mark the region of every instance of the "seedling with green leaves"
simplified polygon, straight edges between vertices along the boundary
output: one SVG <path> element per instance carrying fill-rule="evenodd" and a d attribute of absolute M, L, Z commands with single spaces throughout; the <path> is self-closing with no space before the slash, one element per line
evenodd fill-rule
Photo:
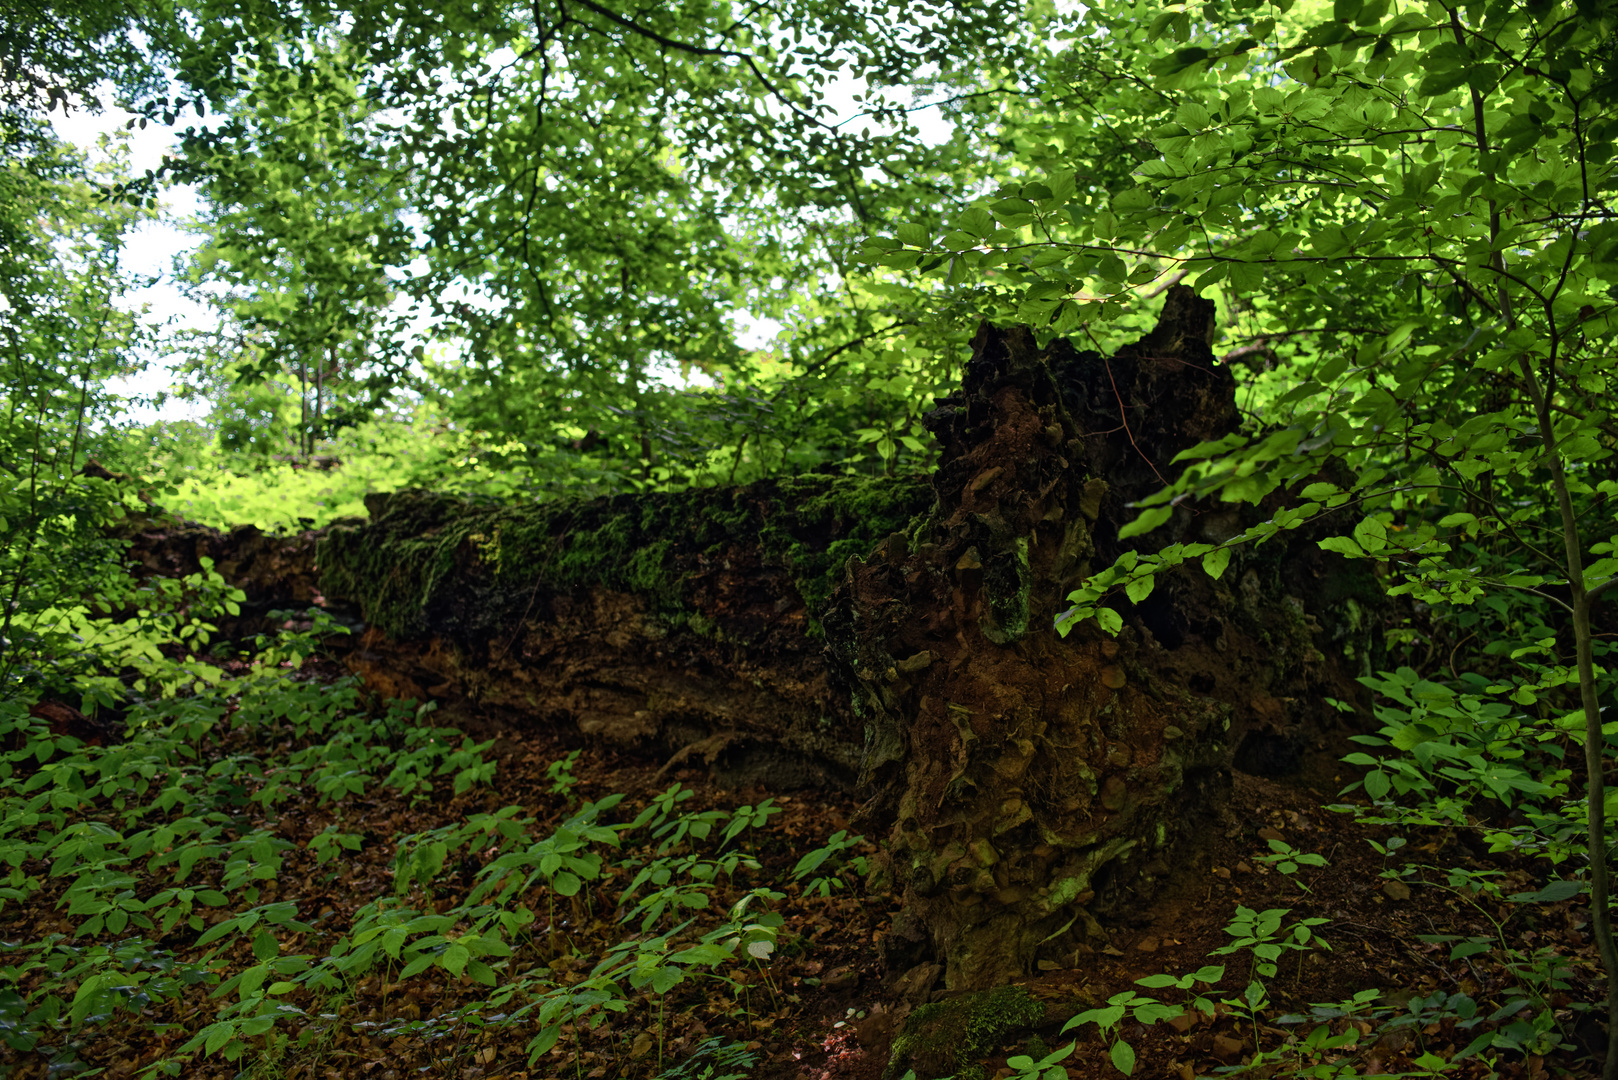
<path fill-rule="evenodd" d="M 1147 1026 L 1182 1015 L 1184 1010 L 1182 1006 L 1166 1004 L 1133 991 L 1125 991 L 1108 997 L 1106 1006 L 1086 1010 L 1071 1017 L 1061 1028 L 1063 1034 L 1090 1023 L 1095 1023 L 1103 1039 L 1108 1042 L 1110 1059 L 1114 1066 L 1126 1076 L 1133 1075 L 1137 1059 L 1135 1050 L 1118 1029 L 1121 1022 L 1127 1017 Z"/>
<path fill-rule="evenodd" d="M 1303 852 L 1296 849 L 1282 840 L 1272 838 L 1267 841 L 1271 854 L 1258 857 L 1258 862 L 1272 867 L 1280 873 L 1289 876 L 1296 875 L 1301 866 L 1322 867 L 1328 864 L 1324 856 L 1317 853 Z M 1308 894 L 1311 890 L 1299 878 L 1293 878 L 1303 893 Z"/>
<path fill-rule="evenodd" d="M 826 844 L 805 854 L 797 862 L 792 872 L 793 879 L 801 881 L 825 867 L 835 867 L 844 860 L 845 854 L 864 842 L 864 836 L 849 836 L 846 830 L 838 830 L 828 840 Z M 835 890 L 843 887 L 844 883 L 836 872 L 825 872 L 810 879 L 804 888 L 806 894 L 827 897 Z M 855 873 L 862 876 L 868 872 L 868 861 L 862 856 L 855 856 L 846 863 Z"/>

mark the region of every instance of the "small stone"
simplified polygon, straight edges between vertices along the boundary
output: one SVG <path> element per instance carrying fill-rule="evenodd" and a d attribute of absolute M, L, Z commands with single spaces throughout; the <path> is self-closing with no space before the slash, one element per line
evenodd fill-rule
<path fill-rule="evenodd" d="M 1223 867 L 1213 867 L 1211 872 L 1214 876 L 1227 880 L 1231 877 L 1231 873 L 1230 869 Z"/>
<path fill-rule="evenodd" d="M 1258 830 L 1257 836 L 1261 839 L 1268 840 L 1280 841 L 1284 842 L 1285 838 L 1283 834 L 1275 828 L 1269 827 L 1265 827 Z"/>
<path fill-rule="evenodd" d="M 1221 1060 L 1229 1064 L 1239 1060 L 1245 1048 L 1245 1044 L 1243 1040 L 1224 1035 L 1216 1035 L 1213 1040 L 1212 1047 L 1213 1054 Z"/>
<path fill-rule="evenodd" d="M 1409 899 L 1411 894 L 1409 886 L 1402 881 L 1390 880 L 1384 883 L 1382 891 L 1391 899 L 1397 901 L 1405 901 Z"/>
<path fill-rule="evenodd" d="M 1157 938 L 1148 936 L 1144 937 L 1137 941 L 1134 947 L 1136 951 L 1148 953 L 1152 953 L 1157 951 L 1159 947 L 1159 942 Z"/>
<path fill-rule="evenodd" d="M 1237 872 L 1246 874 L 1253 872 L 1253 868 L 1246 861 L 1241 861 L 1236 864 L 1235 869 Z"/>
<path fill-rule="evenodd" d="M 823 981 L 823 985 L 829 989 L 836 990 L 850 988 L 858 984 L 859 980 L 858 972 L 851 967 L 841 967 L 830 972 Z"/>
<path fill-rule="evenodd" d="M 1122 668 L 1114 665 L 1103 668 L 1101 672 L 1101 682 L 1107 687 L 1114 690 L 1123 688 L 1127 682 L 1127 676 Z"/>

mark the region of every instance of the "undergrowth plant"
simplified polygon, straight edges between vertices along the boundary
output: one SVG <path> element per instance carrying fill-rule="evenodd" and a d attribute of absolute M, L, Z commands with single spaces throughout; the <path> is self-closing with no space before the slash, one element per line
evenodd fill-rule
<path fill-rule="evenodd" d="M 1388 861 L 1382 876 L 1411 887 L 1440 889 L 1493 932 L 1487 935 L 1435 933 L 1420 936 L 1429 943 L 1448 946 L 1451 961 L 1489 954 L 1517 981 L 1498 1010 L 1461 1017 L 1468 1028 L 1485 1025 L 1457 1057 L 1497 1050 L 1533 1055 L 1573 1047 L 1568 1023 L 1561 1017 L 1589 1008 L 1568 998 L 1572 975 L 1568 958 L 1547 945 L 1527 945 L 1511 925 L 1538 905 L 1575 899 L 1589 892 L 1585 792 L 1575 788 L 1564 756 L 1582 727 L 1579 718 L 1550 705 L 1573 674 L 1547 660 L 1543 625 L 1533 618 L 1522 621 L 1522 605 L 1500 606 L 1492 614 L 1509 624 L 1498 627 L 1500 665 L 1492 678 L 1469 672 L 1442 679 L 1424 679 L 1408 667 L 1360 680 L 1374 692 L 1379 732 L 1354 738 L 1367 747 L 1344 760 L 1368 770 L 1343 793 L 1361 792 L 1370 800 L 1336 806 L 1370 826 L 1397 831 L 1372 845 Z M 1477 866 L 1412 859 L 1407 837 L 1420 833 L 1461 836 L 1501 863 Z M 1538 883 L 1532 888 L 1509 887 L 1506 869 L 1515 865 L 1531 867 Z"/>
<path fill-rule="evenodd" d="M 1093 1024 L 1107 1047 L 1111 1065 L 1126 1076 L 1133 1076 L 1139 1058 L 1122 1025 L 1127 1020 L 1145 1028 L 1195 1012 L 1211 1018 L 1216 1014 L 1241 1014 L 1251 1024 L 1256 1044 L 1260 1016 L 1269 1003 L 1266 981 L 1277 977 L 1279 958 L 1287 951 L 1303 952 L 1327 946 L 1313 929 L 1329 921 L 1322 918 L 1305 918 L 1286 923 L 1287 909 L 1270 909 L 1260 913 L 1240 906 L 1225 931 L 1234 940 L 1212 952 L 1211 956 L 1250 954 L 1250 976 L 1245 988 L 1236 996 L 1210 997 L 1227 972 L 1225 965 L 1208 965 L 1182 976 L 1165 973 L 1136 979 L 1136 985 L 1152 990 L 1178 989 L 1188 997 L 1183 1003 L 1166 1002 L 1131 989 L 1109 996 L 1105 1005 L 1081 1011 L 1068 1019 L 1061 1029 L 1063 1034 Z M 1024 1055 L 1007 1059 L 1016 1080 L 1066 1080 L 1068 1070 L 1062 1064 L 1078 1047 L 1077 1041 L 1037 1059 Z M 1261 1064 L 1263 1054 L 1251 1064 Z"/>
<path fill-rule="evenodd" d="M 433 724 L 431 704 L 367 702 L 352 679 L 323 683 L 302 677 L 298 668 L 333 628 L 317 614 L 267 641 L 242 673 L 178 681 L 171 674 L 194 663 L 157 649 L 153 676 L 138 686 L 92 672 L 81 679 L 87 705 L 122 714 L 123 737 L 107 745 L 90 745 L 55 730 L 21 698 L 0 702 L 0 912 L 53 911 L 63 928 L 30 938 L 12 933 L 0 948 L 0 1039 L 14 1053 L 49 1053 L 66 1063 L 94 1028 L 166 1002 L 209 1000 L 215 1015 L 146 1067 L 147 1074 L 180 1075 L 200 1058 L 215 1055 L 250 1070 L 278 1068 L 327 1048 L 357 987 L 374 978 L 396 989 L 427 978 L 464 982 L 478 991 L 426 1017 L 389 1023 L 388 1031 L 433 1041 L 454 1059 L 475 1032 L 516 1025 L 533 1030 L 526 1049 L 533 1063 L 557 1050 L 573 1053 L 605 1017 L 646 1009 L 664 1042 L 668 997 L 701 980 L 733 997 L 742 1011 L 777 1007 L 781 992 L 768 971 L 783 934 L 782 893 L 768 886 L 749 840 L 781 810 L 769 799 L 732 810 L 691 807 L 694 791 L 676 782 L 630 815 L 621 793 L 579 800 L 570 755 L 548 770 L 553 796 L 566 812 L 550 824 L 514 804 L 480 811 L 394 839 L 391 888 L 335 923 L 286 886 L 295 863 L 313 880 L 333 880 L 353 854 L 367 855 L 380 840 L 353 804 L 381 793 L 422 810 L 444 800 L 471 798 L 496 779 L 490 745 Z M 818 872 L 809 892 L 827 895 L 861 839 L 842 833 L 798 863 L 796 877 Z M 572 928 L 603 917 L 623 927 L 603 949 Z M 690 1075 L 745 1059 L 706 1043 Z M 186 622 L 147 622 L 177 641 Z"/>

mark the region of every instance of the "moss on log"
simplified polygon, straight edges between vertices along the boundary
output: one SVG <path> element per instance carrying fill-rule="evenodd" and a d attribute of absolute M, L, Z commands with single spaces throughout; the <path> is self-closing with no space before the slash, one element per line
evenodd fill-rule
<path fill-rule="evenodd" d="M 696 752 L 742 779 L 764 772 L 783 782 L 849 782 L 863 752 L 863 730 L 825 673 L 818 613 L 847 557 L 867 551 L 932 505 L 931 491 L 923 477 L 873 478 L 810 475 L 735 488 L 498 506 L 414 491 L 369 498 L 369 523 L 329 529 L 317 552 L 325 596 L 355 602 L 372 628 L 351 662 L 378 690 L 399 696 L 458 695 L 548 723 L 575 724 L 588 735 Z"/>

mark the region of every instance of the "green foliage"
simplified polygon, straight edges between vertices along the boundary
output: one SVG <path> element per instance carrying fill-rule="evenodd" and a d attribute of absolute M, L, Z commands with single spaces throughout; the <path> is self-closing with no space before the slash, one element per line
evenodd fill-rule
<path fill-rule="evenodd" d="M 1554 948 L 1526 946 L 1512 922 L 1532 904 L 1566 901 L 1589 891 L 1586 805 L 1570 785 L 1571 771 L 1562 763 L 1569 732 L 1579 730 L 1565 715 L 1537 708 L 1539 686 L 1525 693 L 1522 687 L 1545 681 L 1545 665 L 1536 662 L 1539 650 L 1531 647 L 1503 650 L 1530 678 L 1489 680 L 1469 672 L 1453 685 L 1420 679 L 1408 668 L 1364 680 L 1378 692 L 1377 715 L 1384 723 L 1378 735 L 1357 738 L 1378 752 L 1350 754 L 1348 761 L 1369 769 L 1349 790 L 1362 789 L 1373 802 L 1339 806 L 1368 824 L 1395 827 L 1400 833 L 1372 845 L 1389 863 L 1382 876 L 1412 888 L 1441 888 L 1493 932 L 1479 935 L 1429 934 L 1422 940 L 1448 945 L 1451 960 L 1491 953 L 1518 981 L 1503 1006 L 1486 1014 L 1468 1002 L 1450 1002 L 1464 1030 L 1478 1032 L 1457 1059 L 1493 1050 L 1540 1054 L 1570 1042 L 1565 1012 L 1559 1016 L 1549 1002 L 1568 985 L 1567 959 Z M 1535 888 L 1513 892 L 1506 889 L 1501 870 L 1410 861 L 1404 832 L 1433 828 L 1475 833 L 1491 853 L 1542 860 L 1551 877 Z"/>
<path fill-rule="evenodd" d="M 1495 682 L 1471 674 L 1455 686 L 1423 679 L 1407 668 L 1361 680 L 1378 693 L 1376 715 L 1383 722 L 1378 734 L 1354 736 L 1354 740 L 1377 751 L 1352 753 L 1344 760 L 1369 770 L 1345 792 L 1362 789 L 1374 804 L 1357 810 L 1367 822 L 1481 830 L 1491 852 L 1516 852 L 1546 858 L 1554 866 L 1585 855 L 1582 800 L 1570 788 L 1571 772 L 1563 762 L 1568 734 L 1583 726 L 1577 715 L 1529 713 L 1517 701 L 1532 703 L 1538 695 L 1517 681 Z M 1508 825 L 1503 820 L 1509 812 L 1522 820 Z"/>
<path fill-rule="evenodd" d="M 1618 118 L 1604 10 L 1520 3 L 1399 10 L 1383 5 L 1233 5 L 1158 14 L 1124 3 L 1086 9 L 1083 52 L 1060 75 L 1089 105 L 1065 118 L 1047 102 L 996 104 L 1008 126 L 1044 118 L 1055 136 L 1027 156 L 1035 168 L 935 230 L 915 227 L 866 241 L 862 256 L 873 265 L 958 280 L 993 277 L 1001 309 L 1056 333 L 1129 325 L 1135 291 L 1173 275 L 1224 301 L 1228 319 L 1279 372 L 1254 381 L 1251 405 L 1262 426 L 1181 453 L 1179 477 L 1140 503 L 1119 536 L 1142 538 L 1203 500 L 1267 505 L 1269 514 L 1224 544 L 1176 544 L 1129 552 L 1079 585 L 1056 624 L 1064 634 L 1083 618 L 1116 635 L 1125 619 L 1111 598 L 1146 599 L 1157 577 L 1196 559 L 1217 578 L 1235 545 L 1255 546 L 1318 518 L 1341 526 L 1319 546 L 1344 558 L 1373 560 L 1388 573 L 1388 593 L 1438 608 L 1438 617 L 1516 590 L 1544 599 L 1572 634 L 1560 647 L 1555 632 L 1515 647 L 1549 660 L 1508 690 L 1518 706 L 1549 700 L 1584 746 L 1593 928 L 1608 975 L 1613 1046 L 1618 1049 L 1618 957 L 1608 921 L 1602 697 L 1613 688 L 1597 671 L 1590 607 L 1618 578 L 1605 502 L 1618 487 L 1610 475 L 1615 275 L 1609 213 Z M 1419 773 L 1442 754 L 1492 799 L 1546 793 L 1523 767 L 1485 757 L 1511 723 L 1498 709 L 1463 709 L 1471 729 L 1452 739 L 1454 716 L 1423 708 L 1426 718 L 1399 729 Z M 1372 797 L 1387 795 L 1394 776 L 1379 766 L 1365 780 Z M 1146 57 L 1151 79 L 1130 78 Z"/>
<path fill-rule="evenodd" d="M 1234 939 L 1209 955 L 1226 956 L 1247 952 L 1252 959 L 1248 984 L 1239 994 L 1213 1001 L 1206 994 L 1225 977 L 1226 967 L 1213 964 L 1180 976 L 1165 973 L 1137 979 L 1136 984 L 1149 989 L 1174 989 L 1196 994 L 1185 1005 L 1170 1004 L 1132 990 L 1111 995 L 1105 1005 L 1078 1012 L 1064 1023 L 1062 1034 L 1094 1024 L 1107 1047 L 1112 1066 L 1126 1076 L 1133 1075 L 1139 1059 L 1122 1026 L 1126 1020 L 1141 1028 L 1183 1016 L 1188 1009 L 1209 1016 L 1224 1013 L 1246 1017 L 1258 1046 L 1260 1016 L 1270 1004 L 1267 982 L 1278 975 L 1278 959 L 1287 951 L 1302 953 L 1329 945 L 1313 931 L 1330 920 L 1310 917 L 1286 924 L 1287 908 L 1258 912 L 1239 906 L 1225 932 Z M 1018 1080 L 1067 1080 L 1067 1070 L 1059 1064 L 1078 1047 L 1075 1042 L 1038 1060 L 1025 1056 L 1007 1060 Z M 1248 1065 L 1255 1069 L 1269 1059 L 1259 1052 Z"/>
<path fill-rule="evenodd" d="M 1300 852 L 1282 840 L 1270 839 L 1267 844 L 1272 852 L 1268 855 L 1259 857 L 1258 862 L 1271 866 L 1284 875 L 1295 875 L 1302 866 L 1322 867 L 1326 865 L 1326 858 L 1318 853 Z M 1300 880 L 1298 886 L 1306 893 L 1310 891 Z"/>
<path fill-rule="evenodd" d="M 708 911 L 716 882 L 761 870 L 747 848 L 749 835 L 778 811 L 768 800 L 730 810 L 684 808 L 693 794 L 676 783 L 630 819 L 611 820 L 622 794 L 585 802 L 547 831 L 515 806 L 479 813 L 397 840 L 393 893 L 362 906 L 346 928 L 318 930 L 294 900 L 263 901 L 260 890 L 297 846 L 285 839 L 272 812 L 279 806 L 344 800 L 379 785 L 409 799 L 435 788 L 458 793 L 493 776 L 488 747 L 424 723 L 432 709 L 405 702 L 367 713 L 350 681 L 327 686 L 298 680 L 280 662 L 304 646 L 283 640 L 244 675 L 221 678 L 186 696 L 149 696 L 129 707 L 126 741 L 102 748 L 53 733 L 19 701 L 0 702 L 0 873 L 0 906 L 55 888 L 74 933 L 5 945 L 0 1033 L 14 1051 L 204 985 L 218 1003 L 218 1014 L 173 1051 L 162 1071 L 204 1054 L 244 1062 L 270 1050 L 279 1024 L 312 1021 L 308 1004 L 380 969 L 394 982 L 440 973 L 487 987 L 487 1000 L 417 1026 L 504 1023 L 532 1027 L 529 1051 L 536 1061 L 571 1031 L 582 1032 L 644 993 L 658 998 L 695 977 L 730 983 L 734 964 L 766 965 L 776 949 L 784 918 L 771 908 L 784 897 L 767 886 L 733 883 L 721 911 Z M 556 902 L 581 902 L 611 877 L 622 918 L 640 929 L 600 955 L 582 980 L 561 980 L 517 953 L 531 945 L 540 910 L 554 927 Z M 729 1047 L 708 1044 L 669 1075 L 718 1075 L 751 1059 Z M 306 842 L 317 867 L 370 841 L 331 824 Z M 183 959 L 148 940 L 183 927 L 192 931 Z M 483 862 L 468 886 L 446 883 L 475 852 Z M 642 864 L 621 856 L 626 837 L 652 856 Z M 247 806 L 269 814 L 269 827 L 251 827 Z M 436 894 L 452 899 L 446 911 L 428 903 Z M 292 937 L 317 947 L 290 951 Z"/>
<path fill-rule="evenodd" d="M 88 456 L 115 440 L 99 429 L 117 417 L 122 402 L 106 388 L 106 380 L 134 370 L 133 350 L 150 337 L 150 326 L 124 308 L 125 294 L 139 284 L 119 264 L 129 234 L 147 215 L 137 209 L 105 201 L 103 187 L 122 176 L 118 152 L 99 167 L 58 145 L 35 121 L 0 113 L 0 134 L 27 128 L 28 144 L 20 148 L 0 137 L 1 230 L 8 242 L 0 242 L 0 441 L 0 687 L 21 680 L 36 687 L 49 682 L 54 663 L 79 651 L 76 637 L 94 607 L 105 611 L 127 598 L 118 546 L 101 537 L 100 526 L 122 515 L 124 494 L 102 479 L 80 474 Z"/>
<path fill-rule="evenodd" d="M 565 757 L 553 762 L 547 767 L 546 776 L 552 782 L 551 795 L 560 795 L 571 801 L 571 790 L 579 783 L 572 771 L 582 751 L 574 750 Z"/>
<path fill-rule="evenodd" d="M 967 146 L 920 142 L 899 93 L 923 67 L 950 72 L 1014 63 L 1022 35 L 1017 6 L 924 4 L 907 12 L 926 23 L 897 34 L 886 6 L 805 0 L 770 9 L 686 2 L 630 15 L 592 4 L 554 20 L 513 4 L 472 12 L 444 4 L 400 13 L 366 2 L 337 9 L 259 5 L 209 13 L 208 39 L 240 43 L 226 78 L 208 67 L 208 92 L 224 119 L 184 131 L 176 173 L 199 183 L 212 200 L 191 274 L 222 311 L 218 331 L 193 339 L 193 369 L 206 385 L 239 378 L 297 392 L 297 451 L 307 457 L 324 434 L 371 414 L 389 391 L 423 396 L 445 413 L 472 456 L 567 484 L 577 472 L 595 491 L 735 482 L 832 463 L 891 473 L 931 454 L 918 422 L 927 395 L 951 380 L 964 334 L 959 327 L 923 323 L 887 287 L 848 276 L 847 249 L 861 230 L 973 187 L 981 169 Z M 834 124 L 825 95 L 840 70 L 864 81 L 861 103 L 872 126 Z M 766 352 L 739 346 L 738 322 L 777 318 L 788 328 Z"/>
<path fill-rule="evenodd" d="M 710 1038 L 703 1041 L 685 1061 L 661 1073 L 658 1080 L 742 1080 L 749 1075 L 757 1056 L 746 1048 L 746 1043 L 728 1043 L 718 1038 Z"/>
<path fill-rule="evenodd" d="M 99 110 L 105 103 L 102 96 L 111 90 L 119 104 L 140 113 L 140 127 L 155 119 L 172 125 L 178 112 L 193 101 L 177 97 L 173 102 L 162 95 L 169 91 L 168 69 L 183 65 L 200 88 L 216 75 L 217 57 L 187 45 L 177 10 L 169 4 L 148 3 L 108 6 L 89 0 L 20 0 L 8 8 L 6 32 L 0 39 L 0 68 L 6 75 L 0 82 L 0 156 L 10 159 L 40 138 L 35 123 L 44 113 L 86 106 Z M 12 212 L 23 208 L 0 196 L 0 252 L 15 251 Z M 13 174 L 0 179 L 0 194 L 6 189 L 21 178 Z M 17 295 L 0 284 L 0 295 Z M 195 100 L 200 115 L 206 103 Z"/>
<path fill-rule="evenodd" d="M 1115 1068 L 1125 1075 L 1133 1075 L 1136 1063 L 1136 1055 L 1133 1047 L 1114 1030 L 1126 1017 L 1133 1019 L 1135 1023 L 1150 1026 L 1160 1021 L 1180 1015 L 1183 1009 L 1178 1006 L 1167 1005 L 1133 991 L 1125 991 L 1110 997 L 1105 1007 L 1087 1010 L 1070 1018 L 1063 1026 L 1063 1033 L 1093 1022 L 1110 1044 L 1109 1056 Z M 1040 1068 L 1039 1063 L 1030 1063 L 1029 1068 Z"/>
<path fill-rule="evenodd" d="M 197 227 L 207 238 L 189 267 L 193 293 L 222 311 L 215 331 L 189 337 L 188 372 L 224 390 L 216 423 L 222 449 L 262 456 L 278 453 L 309 459 L 321 438 L 372 414 L 407 362 L 399 312 L 388 312 L 397 288 L 385 270 L 409 261 L 410 232 L 401 219 L 404 200 L 397 176 L 367 154 L 366 132 L 376 127 L 362 84 L 365 67 L 340 43 L 311 42 L 294 88 L 271 58 L 259 57 L 230 107 L 232 133 L 275 130 L 248 155 L 210 158 L 201 172 L 208 178 L 209 209 Z"/>
<path fill-rule="evenodd" d="M 812 850 L 801 857 L 794 867 L 791 876 L 799 882 L 825 867 L 834 867 L 843 860 L 844 854 L 864 842 L 864 836 L 849 836 L 846 830 L 838 830 L 829 839 L 825 846 Z M 845 884 L 840 875 L 834 872 L 823 872 L 809 880 L 804 887 L 806 894 L 826 897 Z M 857 855 L 848 860 L 848 867 L 863 877 L 869 870 L 868 860 L 863 856 Z"/>

